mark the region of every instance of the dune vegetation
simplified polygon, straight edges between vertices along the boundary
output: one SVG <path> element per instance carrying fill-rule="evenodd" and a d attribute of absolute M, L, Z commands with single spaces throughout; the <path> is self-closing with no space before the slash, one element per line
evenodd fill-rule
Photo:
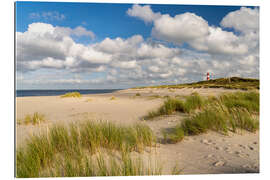
<path fill-rule="evenodd" d="M 248 130 L 246 131 L 255 132 L 259 127 L 259 93 L 251 91 L 252 92 L 245 92 L 227 93 L 222 95 L 218 97 L 212 97 L 204 98 L 196 94 L 186 97 L 186 101 L 182 101 L 176 98 L 172 98 L 165 101 L 164 103 L 158 110 L 149 112 L 144 119 L 147 120 L 153 120 L 156 116 L 168 115 L 172 114 L 176 112 L 188 113 L 189 117 L 186 118 L 180 123 L 175 127 L 170 129 L 170 131 L 163 130 L 164 139 L 168 142 L 173 143 L 183 140 L 184 136 L 195 135 L 201 134 L 211 130 L 226 134 L 229 132 L 227 131 L 235 132 L 239 129 Z"/>
<path fill-rule="evenodd" d="M 27 114 L 23 119 L 19 119 L 17 120 L 17 124 L 23 124 L 27 125 L 30 124 L 34 125 L 39 124 L 45 121 L 45 115 L 38 112 L 37 112 L 33 113 L 33 115 L 29 114 Z"/>
<path fill-rule="evenodd" d="M 190 96 L 186 97 L 186 100 L 184 101 L 178 98 L 174 98 L 168 97 L 165 101 L 163 105 L 158 109 L 153 111 L 151 111 L 143 118 L 146 120 L 153 120 L 155 117 L 163 115 L 170 115 L 174 113 L 175 112 L 190 113 L 194 111 L 194 110 L 198 108 L 202 108 L 204 103 L 205 103 L 202 97 L 197 94 L 199 93 L 195 93 Z"/>
<path fill-rule="evenodd" d="M 72 97 L 77 98 L 81 97 L 81 94 L 78 92 L 69 92 L 71 93 L 66 93 L 66 94 L 59 96 L 62 98 Z"/>
<path fill-rule="evenodd" d="M 158 88 L 156 89 L 163 88 L 167 88 L 171 90 L 169 91 L 173 91 L 173 89 L 190 88 L 219 88 L 234 89 L 249 90 L 256 89 L 260 89 L 259 87 L 259 83 L 260 83 L 258 79 L 245 78 L 235 77 L 230 77 L 226 78 L 212 79 L 208 81 L 202 81 L 191 83 L 181 84 L 169 85 L 151 86 L 139 87 L 135 87 L 134 89 L 153 88 Z"/>
<path fill-rule="evenodd" d="M 86 121 L 82 123 L 73 123 L 66 126 L 62 125 L 56 125 L 51 128 L 45 133 L 37 134 L 30 137 L 25 145 L 16 149 L 16 177 L 52 177 L 91 176 L 118 176 L 141 175 L 160 175 L 162 171 L 162 166 L 156 161 L 149 160 L 146 164 L 140 156 L 132 156 L 132 152 L 136 152 L 140 154 L 146 147 L 153 148 L 156 144 L 156 137 L 148 126 L 141 124 L 136 124 L 132 126 L 120 126 L 107 122 L 98 122 Z M 172 173 L 179 172 L 173 169 Z"/>

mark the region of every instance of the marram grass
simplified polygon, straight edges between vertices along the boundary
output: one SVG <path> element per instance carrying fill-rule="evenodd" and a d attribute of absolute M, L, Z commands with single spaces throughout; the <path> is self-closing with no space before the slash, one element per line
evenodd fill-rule
<path fill-rule="evenodd" d="M 171 143 L 175 143 L 182 140 L 185 136 L 196 135 L 207 132 L 210 130 L 226 134 L 230 131 L 233 132 L 237 132 L 237 130 L 245 130 L 251 132 L 256 132 L 259 128 L 258 111 L 259 113 L 259 93 L 249 92 L 247 93 L 243 93 L 225 94 L 217 98 L 211 97 L 203 109 L 199 112 L 194 114 L 190 117 L 187 118 L 182 122 L 176 126 L 169 132 L 165 132 L 163 133 L 165 141 Z"/>
<path fill-rule="evenodd" d="M 66 94 L 59 96 L 62 98 L 72 97 L 77 98 L 81 97 L 81 94 L 78 92 L 69 92 L 71 93 L 66 93 Z"/>
<path fill-rule="evenodd" d="M 33 115 L 29 114 L 28 114 L 22 119 L 18 119 L 17 122 L 19 124 L 23 124 L 27 125 L 30 124 L 34 125 L 39 124 L 45 121 L 45 115 L 38 112 L 37 112 L 33 113 Z"/>
<path fill-rule="evenodd" d="M 156 138 L 150 128 L 143 124 L 137 124 L 133 126 L 120 126 L 107 122 L 98 122 L 87 121 L 80 124 L 70 124 L 69 126 L 57 125 L 49 129 L 47 133 L 44 134 L 34 135 L 29 138 L 26 145 L 16 150 L 16 177 L 27 177 L 82 176 L 96 176 L 119 175 L 139 175 L 160 174 L 160 172 L 153 169 L 148 169 L 142 166 L 145 164 L 132 160 L 129 156 L 125 157 L 132 151 L 142 152 L 146 146 L 153 147 L 156 142 Z M 110 161 L 104 164 L 102 155 L 96 159 L 93 157 L 103 149 L 104 149 L 108 152 L 118 152 L 123 155 L 118 161 L 112 156 Z"/>
<path fill-rule="evenodd" d="M 177 98 L 173 98 L 169 97 L 165 100 L 163 104 L 159 109 L 152 111 L 151 111 L 143 118 L 146 120 L 151 120 L 156 117 L 159 116 L 166 115 L 170 115 L 174 113 L 175 112 L 190 113 L 194 111 L 195 109 L 199 109 L 203 107 L 204 103 L 205 103 L 202 97 L 197 94 L 192 94 L 191 96 L 187 96 L 185 101 L 180 100 L 182 99 Z"/>

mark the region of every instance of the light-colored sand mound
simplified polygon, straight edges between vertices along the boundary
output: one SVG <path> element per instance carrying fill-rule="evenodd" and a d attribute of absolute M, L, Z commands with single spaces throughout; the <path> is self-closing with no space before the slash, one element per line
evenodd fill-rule
<path fill-rule="evenodd" d="M 18 146 L 22 145 L 30 134 L 39 132 L 56 123 L 68 123 L 72 121 L 79 121 L 87 119 L 98 120 L 104 120 L 122 124 L 129 124 L 141 122 L 141 118 L 151 110 L 158 108 L 164 100 L 163 98 L 148 98 L 154 95 L 165 96 L 174 96 L 178 95 L 183 96 L 196 92 L 203 96 L 216 95 L 226 92 L 234 92 L 237 90 L 213 89 L 186 89 L 169 90 L 167 89 L 141 89 L 123 90 L 108 94 L 90 95 L 84 95 L 80 98 L 60 98 L 60 96 L 38 97 L 16 97 L 16 119 L 23 119 L 25 115 L 37 112 L 41 113 L 45 115 L 46 122 L 39 125 L 17 125 L 17 129 L 16 133 Z M 183 174 L 218 173 L 232 173 L 255 172 L 259 172 L 259 133 L 252 133 L 244 132 L 241 134 L 232 134 L 226 136 L 212 132 L 203 135 L 186 137 L 183 141 L 176 144 L 159 144 L 155 151 L 151 152 L 157 154 L 163 164 L 164 174 L 170 174 L 173 167 L 177 163 Z M 160 138 L 162 129 L 172 127 L 184 118 L 184 114 L 171 115 L 173 116 L 163 117 L 154 121 L 147 121 L 145 122 Z"/>

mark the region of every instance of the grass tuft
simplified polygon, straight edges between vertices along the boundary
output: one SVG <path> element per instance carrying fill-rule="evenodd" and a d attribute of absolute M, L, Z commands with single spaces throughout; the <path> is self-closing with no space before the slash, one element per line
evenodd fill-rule
<path fill-rule="evenodd" d="M 113 96 L 109 99 L 112 100 L 116 100 L 116 97 Z"/>
<path fill-rule="evenodd" d="M 146 120 L 150 120 L 158 116 L 165 115 L 171 115 L 173 112 L 178 111 L 183 112 L 184 110 L 184 105 L 183 101 L 182 101 L 178 99 L 172 98 L 168 98 L 164 103 L 158 110 L 154 111 L 150 111 L 144 118 Z"/>
<path fill-rule="evenodd" d="M 177 98 L 173 98 L 169 97 L 165 100 L 163 104 L 158 110 L 154 111 L 150 111 L 144 118 L 146 120 L 150 120 L 158 116 L 165 115 L 170 115 L 174 113 L 175 112 L 190 113 L 194 111 L 196 109 L 201 109 L 205 103 L 201 96 L 198 94 L 192 94 L 191 96 L 187 96 L 185 101 L 183 101 Z"/>
<path fill-rule="evenodd" d="M 66 93 L 66 94 L 59 96 L 62 98 L 72 97 L 76 98 L 80 98 L 81 96 L 82 95 L 78 92 L 69 92 L 71 93 Z"/>
<path fill-rule="evenodd" d="M 17 120 L 18 125 L 19 124 L 23 124 L 27 125 L 30 124 L 34 125 L 39 124 L 45 121 L 45 115 L 37 112 L 36 112 L 32 115 L 28 114 L 22 119 Z"/>

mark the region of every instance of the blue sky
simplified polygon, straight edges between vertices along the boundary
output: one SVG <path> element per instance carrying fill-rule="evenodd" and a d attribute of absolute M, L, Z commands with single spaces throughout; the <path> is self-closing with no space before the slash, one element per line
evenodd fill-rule
<path fill-rule="evenodd" d="M 89 3 L 16 2 L 16 9 L 17 71 L 17 89 L 49 89 L 78 88 L 90 89 L 105 88 L 125 88 L 144 85 L 161 84 L 173 84 L 203 80 L 204 74 L 209 70 L 214 78 L 233 75 L 258 78 L 259 74 L 259 11 L 258 7 L 183 5 L 149 5 Z"/>

